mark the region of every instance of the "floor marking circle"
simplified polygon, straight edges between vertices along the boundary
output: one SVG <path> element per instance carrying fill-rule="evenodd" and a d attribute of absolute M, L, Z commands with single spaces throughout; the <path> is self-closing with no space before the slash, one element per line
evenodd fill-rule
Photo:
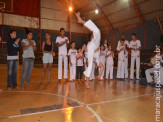
<path fill-rule="evenodd" d="M 13 93 L 11 92 L 15 93 L 13 92 L 20 93 L 26 93 L 24 92 L 29 93 L 45 94 L 48 95 L 57 96 L 68 99 L 78 102 L 81 106 L 86 107 L 89 111 L 93 113 L 93 114 L 96 118 L 98 121 L 99 122 L 103 122 L 103 121 L 99 115 L 91 108 L 86 104 L 83 103 L 78 100 L 77 100 L 73 98 L 60 95 L 52 93 L 48 93 L 36 91 L 2 91 L 4 92 Z M 14 118 L 24 116 L 33 115 L 31 114 L 25 114 L 23 115 L 10 116 L 7 118 Z M 36 113 L 34 114 L 39 114 L 40 112 Z M 43 111 L 42 113 L 44 113 Z"/>

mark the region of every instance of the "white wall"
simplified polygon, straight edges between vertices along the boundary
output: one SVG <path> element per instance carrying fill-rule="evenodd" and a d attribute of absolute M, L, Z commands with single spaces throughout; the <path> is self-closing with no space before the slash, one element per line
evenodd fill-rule
<path fill-rule="evenodd" d="M 42 29 L 57 30 L 57 31 L 62 27 L 64 27 L 67 32 L 68 28 L 68 13 L 67 8 L 62 5 L 56 0 L 41 0 L 41 27 Z M 34 18 L 22 16 L 9 14 L 4 14 L 4 23 L 5 25 L 16 26 L 22 27 L 37 28 L 39 27 L 38 24 L 39 21 L 38 18 Z M 85 33 L 85 31 L 82 27 L 81 25 L 77 24 L 76 18 L 73 14 L 72 17 L 71 32 L 81 33 Z M 2 24 L 1 17 L 2 19 L 1 13 L 0 15 L 0 24 Z"/>

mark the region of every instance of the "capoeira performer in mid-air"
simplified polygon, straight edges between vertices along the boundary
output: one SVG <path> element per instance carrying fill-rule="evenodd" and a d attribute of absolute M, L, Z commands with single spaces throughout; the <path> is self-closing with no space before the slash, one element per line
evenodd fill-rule
<path fill-rule="evenodd" d="M 98 67 L 99 66 L 100 68 L 100 70 L 98 78 L 99 81 L 103 72 L 104 68 L 103 64 L 100 62 L 99 57 L 100 54 L 98 52 L 100 44 L 101 36 L 100 30 L 97 27 L 91 20 L 88 20 L 86 23 L 80 16 L 80 12 L 77 13 L 75 13 L 78 20 L 78 23 L 82 24 L 88 29 L 92 32 L 92 35 L 89 42 L 88 41 L 87 47 L 88 53 L 87 51 L 88 55 L 87 53 L 88 57 L 88 66 L 86 70 L 85 69 L 84 74 L 86 78 L 86 83 L 85 81 L 86 88 L 90 88 L 89 81 L 89 79 L 92 69 L 93 58 L 96 57 L 96 62 Z M 83 45 L 81 53 L 79 53 L 78 57 L 81 57 L 85 48 L 86 48 L 86 45 Z"/>

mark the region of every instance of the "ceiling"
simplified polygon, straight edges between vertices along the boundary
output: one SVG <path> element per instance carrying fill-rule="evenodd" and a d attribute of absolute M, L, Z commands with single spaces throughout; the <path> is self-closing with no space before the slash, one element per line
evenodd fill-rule
<path fill-rule="evenodd" d="M 57 0 L 61 3 L 66 7 L 67 7 L 71 4 L 75 10 L 76 11 L 80 11 L 82 16 L 87 20 L 90 19 L 94 21 L 97 26 L 102 30 L 100 31 L 108 31 L 109 29 L 108 25 L 109 26 L 111 26 L 114 28 L 125 27 L 123 26 L 135 24 L 139 22 L 141 17 L 146 21 L 149 20 L 154 19 L 157 17 L 163 17 L 163 0 L 133 0 L 136 7 L 137 8 L 139 9 L 139 12 L 137 13 L 135 8 L 130 4 L 129 0 Z M 100 7 L 98 9 L 100 10 L 99 14 L 95 14 L 94 10 L 98 8 L 96 7 Z M 101 15 L 102 12 L 104 16 L 105 16 L 107 21 L 105 21 L 103 17 Z M 140 14 L 143 15 L 138 17 L 138 16 L 136 15 Z"/>

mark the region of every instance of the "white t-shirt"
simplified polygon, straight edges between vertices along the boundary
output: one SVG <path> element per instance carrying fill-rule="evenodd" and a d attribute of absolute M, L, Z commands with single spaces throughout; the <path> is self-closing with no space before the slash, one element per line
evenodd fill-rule
<path fill-rule="evenodd" d="M 140 40 L 136 40 L 134 43 L 133 39 L 130 43 L 130 48 L 137 49 L 135 48 L 140 48 L 141 46 Z M 138 50 L 131 50 L 131 56 L 140 56 L 140 51 Z"/>
<path fill-rule="evenodd" d="M 82 58 L 78 59 L 77 60 L 77 66 L 83 66 L 83 55 Z"/>
<path fill-rule="evenodd" d="M 28 49 L 24 50 L 23 49 L 23 53 L 22 57 L 25 58 L 35 58 L 34 51 L 33 45 L 32 47 L 31 45 Z M 23 39 L 22 42 L 26 44 L 24 45 L 27 46 L 29 45 L 29 43 L 27 39 Z M 34 46 L 36 46 L 36 44 L 34 40 L 32 40 L 30 41 L 34 43 Z"/>
<path fill-rule="evenodd" d="M 120 51 L 118 55 L 118 59 L 121 59 L 124 60 L 126 51 L 124 52 L 124 50 L 121 50 L 122 48 L 125 48 L 125 45 L 122 46 L 121 45 L 117 47 L 117 50 Z M 121 51 L 120 50 L 121 50 Z"/>
<path fill-rule="evenodd" d="M 72 64 L 76 64 L 77 54 L 77 50 L 75 49 L 69 49 L 68 54 L 69 57 L 70 55 L 71 62 Z"/>
<path fill-rule="evenodd" d="M 58 54 L 61 55 L 67 55 L 67 44 L 65 43 L 65 44 L 59 47 L 58 46 L 59 52 Z M 61 43 L 65 42 L 66 39 L 68 40 L 68 37 L 61 38 L 63 37 L 59 36 L 56 38 L 56 43 L 62 44 Z M 69 44 L 69 41 L 68 42 Z"/>
<path fill-rule="evenodd" d="M 126 40 L 124 41 L 124 45 L 126 45 L 129 49 L 130 45 L 129 42 L 130 41 Z M 126 49 L 125 54 L 126 58 L 128 58 L 128 51 Z M 121 44 L 119 39 L 118 44 L 117 49 L 118 47 L 118 46 L 122 45 Z"/>
<path fill-rule="evenodd" d="M 106 51 L 100 51 L 100 61 L 105 61 Z"/>
<path fill-rule="evenodd" d="M 107 64 L 111 64 L 112 65 L 114 63 L 113 60 L 114 55 L 112 54 L 111 53 L 112 52 L 108 50 L 106 53 L 106 57 L 108 55 L 109 55 L 108 57 L 106 58 L 106 62 Z M 111 54 L 110 56 L 109 54 L 110 54 Z"/>

